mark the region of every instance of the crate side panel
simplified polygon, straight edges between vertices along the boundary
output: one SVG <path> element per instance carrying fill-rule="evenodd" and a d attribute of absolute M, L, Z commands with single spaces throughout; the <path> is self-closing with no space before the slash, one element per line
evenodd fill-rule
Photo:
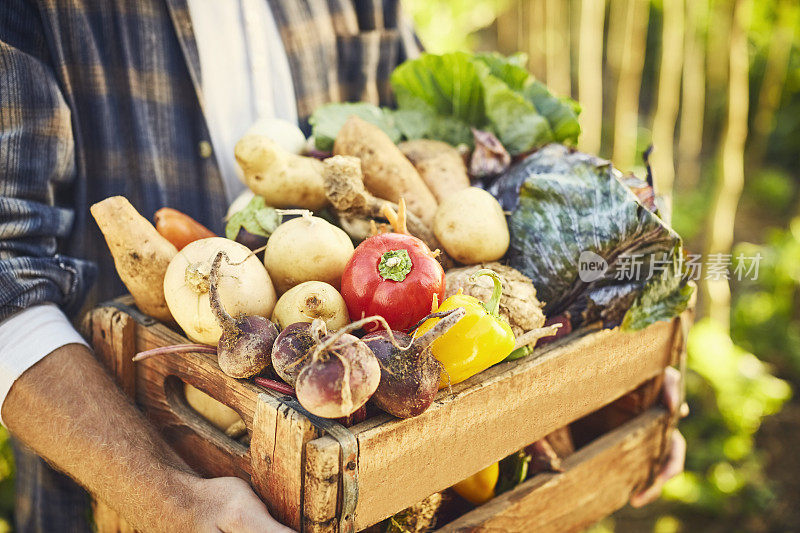
<path fill-rule="evenodd" d="M 565 459 L 563 473 L 543 473 L 439 529 L 438 533 L 454 533 L 459 531 L 525 533 L 530 531 L 545 532 L 578 532 L 625 505 L 633 492 L 640 490 L 651 477 L 651 468 L 659 459 L 664 446 L 665 428 L 669 418 L 663 409 L 654 408 L 597 440 Z"/>
<path fill-rule="evenodd" d="M 442 393 L 430 408 L 419 417 L 405 420 L 390 420 L 377 425 L 374 421 L 356 429 L 359 443 L 359 498 L 356 514 L 356 527 L 361 529 L 379 521 L 433 493 L 448 487 L 505 456 L 630 392 L 643 382 L 660 374 L 672 360 L 675 325 L 671 322 L 662 322 L 636 333 L 624 333 L 617 330 L 602 330 L 554 347 L 529 359 L 499 365 L 453 388 L 453 394 Z"/>

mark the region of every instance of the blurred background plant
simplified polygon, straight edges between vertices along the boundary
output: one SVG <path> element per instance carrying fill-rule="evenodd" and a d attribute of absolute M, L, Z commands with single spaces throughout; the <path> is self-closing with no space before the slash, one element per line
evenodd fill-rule
<path fill-rule="evenodd" d="M 686 472 L 667 485 L 662 500 L 641 510 L 625 509 L 594 527 L 598 531 L 799 531 L 800 461 L 794 452 L 800 445 L 800 402 L 791 394 L 800 384 L 800 2 L 787 0 L 403 0 L 427 49 L 437 53 L 455 50 L 496 50 L 508 54 L 520 51 L 528 55 L 528 68 L 557 95 L 570 95 L 582 104 L 580 149 L 611 159 L 619 169 L 643 175 L 642 151 L 652 143 L 655 147 L 651 162 L 658 192 L 672 205 L 672 225 L 684 236 L 689 253 L 702 254 L 705 264 L 714 253 L 727 262 L 730 279 L 706 279 L 706 268 L 701 271 L 697 322 L 689 337 L 687 391 L 691 413 L 681 426 L 689 445 Z M 758 271 L 744 275 L 757 257 Z"/>

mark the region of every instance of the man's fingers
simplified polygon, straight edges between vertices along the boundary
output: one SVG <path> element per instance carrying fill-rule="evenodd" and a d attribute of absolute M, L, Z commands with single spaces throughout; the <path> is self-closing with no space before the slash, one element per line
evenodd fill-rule
<path fill-rule="evenodd" d="M 679 414 L 680 418 L 684 418 L 688 416 L 690 412 L 690 410 L 688 405 L 685 401 L 681 406 Z"/>
<path fill-rule="evenodd" d="M 670 444 L 670 449 L 667 456 L 667 460 L 651 486 L 640 492 L 631 496 L 629 504 L 633 507 L 641 507 L 655 501 L 660 496 L 664 483 L 683 471 L 684 467 L 686 451 L 686 440 L 678 430 L 672 432 Z"/>

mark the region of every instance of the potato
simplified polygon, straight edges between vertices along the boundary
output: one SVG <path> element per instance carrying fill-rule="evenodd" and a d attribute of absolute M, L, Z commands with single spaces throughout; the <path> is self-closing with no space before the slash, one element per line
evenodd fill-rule
<path fill-rule="evenodd" d="M 188 384 L 184 384 L 184 392 L 186 400 L 189 406 L 205 419 L 217 428 L 224 431 L 234 424 L 242 420 L 237 412 L 196 388 Z"/>
<path fill-rule="evenodd" d="M 290 289 L 280 297 L 273 311 L 272 320 L 281 330 L 292 323 L 303 322 L 311 323 L 313 319 L 318 318 L 324 321 L 329 331 L 340 329 L 349 323 L 348 311 L 344 299 L 336 289 L 328 283 L 316 281 L 309 281 L 300 284 Z"/>
<path fill-rule="evenodd" d="M 415 168 L 391 140 L 380 128 L 352 115 L 346 122 L 341 129 L 335 141 L 333 151 L 334 155 L 348 155 L 360 158 L 366 189 L 377 197 L 397 203 L 401 197 L 405 199 L 409 210 L 421 218 L 426 225 L 430 226 L 437 206 L 437 201 Z"/>
<path fill-rule="evenodd" d="M 400 143 L 398 147 L 413 164 L 428 187 L 432 192 L 439 203 L 443 202 L 447 197 L 470 186 L 470 182 L 464 161 L 458 150 L 445 142 L 427 139 L 418 139 Z"/>
<path fill-rule="evenodd" d="M 449 255 L 459 262 L 465 264 L 473 264 L 498 260 L 504 256 L 509 246 L 510 238 L 506 218 L 498 201 L 487 192 L 474 186 L 457 192 L 445 200 L 437 209 L 434 220 L 434 234 Z"/>
<path fill-rule="evenodd" d="M 308 281 L 321 281 L 329 284 L 338 290 L 341 283 L 341 277 L 345 266 L 354 252 L 353 243 L 344 231 L 324 220 L 308 214 L 283 223 L 274 231 L 268 240 L 264 258 L 264 263 L 279 294 L 284 293 L 296 285 Z"/>
<path fill-rule="evenodd" d="M 263 197 L 270 206 L 281 208 L 299 207 L 313 210 L 319 209 L 328 204 L 323 185 L 322 174 L 322 162 L 316 159 L 291 153 L 264 135 L 250 134 L 239 140 L 235 147 L 235 157 L 244 175 L 245 182 L 254 193 Z"/>

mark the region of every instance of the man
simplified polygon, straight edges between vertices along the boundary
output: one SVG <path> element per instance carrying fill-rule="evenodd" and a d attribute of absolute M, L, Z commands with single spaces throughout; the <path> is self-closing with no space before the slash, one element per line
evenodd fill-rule
<path fill-rule="evenodd" d="M 389 104 L 388 77 L 393 67 L 418 50 L 413 35 L 400 25 L 397 0 L 4 0 L 0 13 L 0 394 L 2 422 L 21 443 L 16 446 L 18 477 L 16 518 L 19 531 L 89 531 L 88 498 L 72 478 L 142 531 L 284 531 L 244 481 L 232 478 L 200 479 L 170 450 L 108 377 L 69 322 L 90 306 L 124 292 L 97 227 L 88 218 L 90 204 L 112 195 L 125 195 L 146 217 L 162 206 L 178 208 L 220 233 L 227 203 L 243 188 L 236 176 L 232 145 L 259 117 L 277 117 L 298 122 L 307 133 L 309 115 L 318 105 L 337 100 L 366 100 Z M 39 456 L 70 477 L 51 469 Z"/>

